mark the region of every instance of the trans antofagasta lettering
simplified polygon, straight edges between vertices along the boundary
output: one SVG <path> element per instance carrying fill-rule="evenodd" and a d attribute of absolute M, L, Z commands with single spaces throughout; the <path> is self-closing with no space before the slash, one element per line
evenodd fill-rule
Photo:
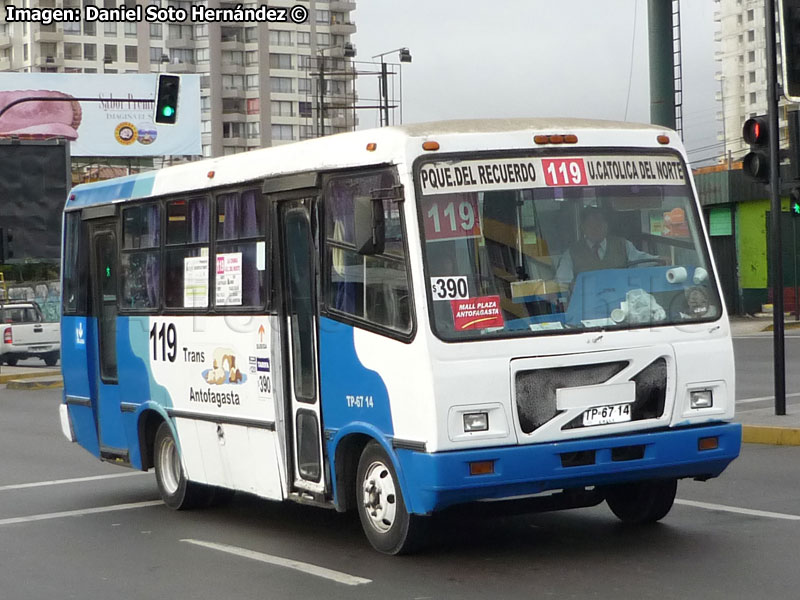
<path fill-rule="evenodd" d="M 189 401 L 193 402 L 215 404 L 218 408 L 224 405 L 232 405 L 236 406 L 240 405 L 240 400 L 239 395 L 235 392 L 215 392 L 209 389 L 203 390 L 196 390 L 190 387 L 190 394 Z"/>
<path fill-rule="evenodd" d="M 681 162 L 665 160 L 631 160 L 611 159 L 595 160 L 589 159 L 587 163 L 587 168 L 590 179 L 595 180 L 676 180 L 681 181 L 685 178 Z"/>
<path fill-rule="evenodd" d="M 532 162 L 525 162 L 521 163 L 497 163 L 475 164 L 456 166 L 449 165 L 424 167 L 419 174 L 423 188 L 439 189 L 444 188 L 467 186 L 534 182 L 536 178 L 536 171 Z"/>

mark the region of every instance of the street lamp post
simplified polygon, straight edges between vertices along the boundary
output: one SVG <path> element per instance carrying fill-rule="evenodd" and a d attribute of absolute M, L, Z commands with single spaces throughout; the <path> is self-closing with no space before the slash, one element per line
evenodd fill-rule
<path fill-rule="evenodd" d="M 412 59 L 409 48 L 403 47 L 381 53 L 373 56 L 372 59 L 380 58 L 381 66 L 379 93 L 381 108 L 381 126 L 389 126 L 388 74 L 387 63 L 384 62 L 384 56 L 388 54 L 398 53 L 400 63 L 410 63 Z M 402 65 L 400 65 L 400 96 L 401 94 L 400 103 L 402 108 Z"/>
<path fill-rule="evenodd" d="M 355 46 L 348 41 L 343 47 L 336 47 L 332 46 L 320 49 L 316 52 L 319 58 L 318 87 L 318 137 L 323 137 L 325 134 L 324 126 L 325 104 L 325 59 L 324 52 L 336 49 L 342 49 L 344 58 L 353 58 L 356 54 Z"/>

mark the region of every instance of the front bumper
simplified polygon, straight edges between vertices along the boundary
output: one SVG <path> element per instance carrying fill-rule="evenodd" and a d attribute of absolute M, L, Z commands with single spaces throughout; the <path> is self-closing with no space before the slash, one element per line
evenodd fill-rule
<path fill-rule="evenodd" d="M 651 479 L 697 477 L 706 478 L 718 476 L 739 454 L 741 443 L 741 424 L 720 423 L 716 424 L 563 442 L 445 452 L 431 454 L 402 449 L 397 452 L 407 507 L 414 514 L 427 514 L 455 504 L 485 499 L 498 499 L 533 494 L 550 490 L 576 488 Z M 470 476 L 469 462 L 494 461 L 494 474 Z M 711 450 L 698 450 L 699 439 L 718 437 L 718 448 Z"/>

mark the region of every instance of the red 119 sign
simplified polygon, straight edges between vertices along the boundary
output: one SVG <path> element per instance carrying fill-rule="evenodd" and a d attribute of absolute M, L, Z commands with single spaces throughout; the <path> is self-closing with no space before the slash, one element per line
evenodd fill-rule
<path fill-rule="evenodd" d="M 428 200 L 423 209 L 426 240 L 469 238 L 481 236 L 480 216 L 476 197 L 470 194 L 434 197 Z"/>
<path fill-rule="evenodd" d="M 583 159 L 577 158 L 569 159 L 542 159 L 542 166 L 544 171 L 546 184 L 549 186 L 580 186 L 587 185 L 587 180 L 584 163 Z"/>

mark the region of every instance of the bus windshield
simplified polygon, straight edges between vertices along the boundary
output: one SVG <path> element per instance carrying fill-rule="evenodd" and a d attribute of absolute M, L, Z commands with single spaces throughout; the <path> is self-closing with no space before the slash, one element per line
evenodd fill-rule
<path fill-rule="evenodd" d="M 699 218 L 683 161 L 675 154 L 644 154 L 640 151 L 566 156 L 435 160 L 418 164 L 416 171 L 428 293 L 433 331 L 444 340 L 479 339 L 593 329 L 636 328 L 712 320 L 723 314 L 699 223 Z"/>

